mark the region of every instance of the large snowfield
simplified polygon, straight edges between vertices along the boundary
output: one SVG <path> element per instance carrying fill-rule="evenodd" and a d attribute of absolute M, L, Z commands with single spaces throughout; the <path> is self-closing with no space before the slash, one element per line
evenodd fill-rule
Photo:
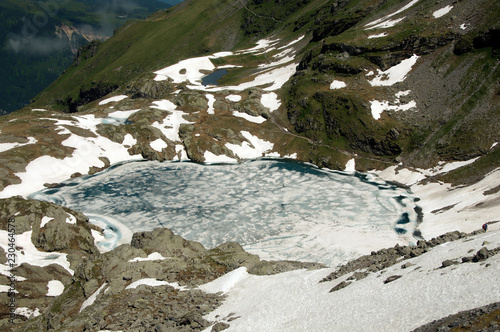
<path fill-rule="evenodd" d="M 229 317 L 240 317 L 230 322 L 230 331 L 409 331 L 431 321 L 461 311 L 475 308 L 498 301 L 500 293 L 499 271 L 500 267 L 500 255 L 495 255 L 484 262 L 459 264 L 441 268 L 443 261 L 458 259 L 473 255 L 484 246 L 490 249 L 500 247 L 500 232 L 498 226 L 494 226 L 490 231 L 465 239 L 443 244 L 434 248 L 430 252 L 418 257 L 403 261 L 377 273 L 371 273 L 367 278 L 354 282 L 347 287 L 331 293 L 330 289 L 351 276 L 351 273 L 331 282 L 318 283 L 332 271 L 332 269 L 311 271 L 299 270 L 271 276 L 256 276 L 248 274 L 243 267 L 199 288 L 208 292 L 224 292 L 228 298 L 223 305 L 205 318 L 217 321 Z M 385 284 L 385 279 L 398 274 L 401 278 Z M 410 266 L 403 269 L 403 263 Z"/>

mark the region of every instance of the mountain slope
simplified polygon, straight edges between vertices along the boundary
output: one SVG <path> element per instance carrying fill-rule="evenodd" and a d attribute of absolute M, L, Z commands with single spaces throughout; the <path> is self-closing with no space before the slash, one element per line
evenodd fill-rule
<path fill-rule="evenodd" d="M 131 20 L 142 19 L 157 11 L 172 6 L 154 0 L 142 1 L 138 3 L 131 1 L 62 1 L 22 1 L 2 0 L 0 4 L 0 60 L 3 65 L 0 69 L 0 74 L 3 78 L 0 91 L 0 108 L 5 112 L 11 112 L 27 105 L 33 97 L 44 89 L 59 76 L 72 62 L 79 48 L 93 40 L 103 40 L 108 38 L 113 34 L 113 30 Z"/>
<path fill-rule="evenodd" d="M 326 277 L 336 270 L 298 271 L 272 277 L 254 277 L 236 264 L 234 272 L 203 288 L 205 292 L 227 291 L 228 299 L 218 310 L 202 318 L 209 310 L 201 303 L 196 314 L 185 315 L 188 308 L 172 313 L 172 325 L 140 327 L 146 329 L 184 326 L 193 330 L 208 328 L 207 321 L 218 323 L 215 330 L 230 326 L 234 329 L 307 329 L 324 330 L 375 327 L 379 330 L 390 330 L 392 318 L 397 330 L 406 331 L 447 315 L 498 301 L 498 217 L 500 210 L 499 50 L 499 1 L 368 0 L 334 1 L 305 0 L 287 1 L 262 1 L 188 0 L 174 8 L 156 14 L 146 20 L 125 25 L 109 41 L 91 44 L 81 51 L 74 64 L 31 105 L 0 119 L 0 196 L 11 202 L 45 187 L 53 187 L 71 177 L 92 174 L 123 161 L 144 159 L 225 163 L 237 163 L 261 157 L 289 158 L 362 176 L 373 176 L 405 186 L 420 199 L 415 210 L 419 229 L 413 234 L 398 234 L 398 241 L 418 244 L 410 247 L 394 247 L 362 258 L 374 264 L 355 268 L 346 275 Z M 112 295 L 123 309 L 145 316 L 159 295 L 150 288 L 161 280 L 159 293 L 183 297 L 180 287 L 165 284 L 157 269 L 146 268 L 140 273 L 112 278 L 116 286 L 108 296 L 103 290 L 106 264 L 96 254 L 40 318 L 27 322 L 31 328 L 76 326 L 102 330 L 108 326 L 101 307 L 114 311 Z M 134 256 L 125 246 L 105 257 L 120 266 L 120 274 Z M 128 303 L 118 290 L 145 277 L 158 279 L 133 292 L 133 299 Z M 491 226 L 487 233 L 477 232 L 467 239 L 453 232 L 453 243 L 442 244 L 439 235 L 450 231 L 473 232 L 486 222 Z M 82 303 L 97 300 L 95 305 L 79 314 Z M 209 273 L 211 279 L 228 270 L 209 264 L 218 273 Z M 155 252 L 151 247 L 138 255 L 143 259 Z M 159 316 L 150 315 L 146 322 L 156 324 Z M 444 301 L 436 300 L 435 294 L 448 294 Z M 309 306 L 301 306 L 296 300 L 306 298 Z M 113 320 L 110 328 L 124 328 Z M 493 285 L 485 289 L 483 280 L 489 280 Z M 323 278 L 337 281 L 317 284 Z M 385 319 L 376 318 L 379 308 Z M 154 294 L 142 302 L 144 293 Z M 196 304 L 200 298 L 190 293 Z"/>

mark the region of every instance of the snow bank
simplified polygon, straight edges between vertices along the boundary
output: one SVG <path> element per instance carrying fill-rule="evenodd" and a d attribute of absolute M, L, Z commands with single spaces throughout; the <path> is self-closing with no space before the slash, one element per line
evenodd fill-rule
<path fill-rule="evenodd" d="M 15 314 L 24 316 L 27 318 L 36 317 L 40 315 L 41 314 L 39 310 L 39 308 L 37 308 L 34 310 L 30 309 L 26 307 L 19 307 L 15 309 Z"/>
<path fill-rule="evenodd" d="M 353 172 L 357 171 L 355 169 L 355 159 L 353 158 L 348 161 L 344 170 L 346 172 Z"/>

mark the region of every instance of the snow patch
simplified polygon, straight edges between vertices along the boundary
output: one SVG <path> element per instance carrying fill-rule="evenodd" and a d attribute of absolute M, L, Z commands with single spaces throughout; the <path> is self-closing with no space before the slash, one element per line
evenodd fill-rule
<path fill-rule="evenodd" d="M 113 102 L 118 102 L 127 98 L 129 97 L 125 95 L 119 95 L 117 96 L 111 97 L 103 100 L 100 102 L 99 103 L 100 106 Z"/>
<path fill-rule="evenodd" d="M 260 124 L 266 121 L 266 120 L 264 117 L 260 116 L 253 116 L 246 113 L 239 112 L 237 111 L 233 111 L 233 115 L 237 117 L 239 117 L 251 122 L 255 123 Z"/>
<path fill-rule="evenodd" d="M 150 143 L 150 145 L 154 150 L 158 152 L 162 152 L 163 149 L 168 147 L 168 145 L 163 139 L 159 138 L 158 139 Z"/>
<path fill-rule="evenodd" d="M 173 65 L 154 72 L 157 75 L 154 80 L 157 81 L 163 81 L 169 78 L 173 79 L 173 83 L 181 83 L 187 81 L 193 84 L 201 84 L 202 78 L 207 75 L 200 71 L 211 71 L 215 69 L 215 65 L 210 61 L 210 56 L 205 56 L 203 57 L 199 57 L 187 59 Z"/>
<path fill-rule="evenodd" d="M 48 223 L 52 220 L 54 220 L 54 218 L 52 218 L 44 216 L 41 221 L 40 228 L 42 228 Z"/>
<path fill-rule="evenodd" d="M 70 267 L 70 264 L 65 253 L 53 252 L 43 252 L 38 250 L 31 241 L 32 231 L 28 231 L 21 234 L 16 234 L 16 246 L 20 249 L 16 250 L 17 259 L 16 263 L 19 265 L 26 263 L 34 266 L 45 267 L 53 264 L 57 264 L 61 266 L 65 269 L 73 276 L 74 272 Z M 5 250 L 3 251 L 8 252 L 8 232 L 0 229 L 0 246 Z M 0 274 L 9 275 L 11 269 L 5 264 L 0 264 Z"/>
<path fill-rule="evenodd" d="M 373 86 L 391 86 L 396 83 L 404 81 L 406 77 L 419 58 L 417 55 L 413 55 L 413 56 L 400 62 L 399 64 L 394 66 L 390 68 L 385 71 L 381 71 L 379 68 L 377 75 L 371 80 L 368 82 Z"/>
<path fill-rule="evenodd" d="M 239 95 L 230 95 L 226 96 L 226 99 L 233 102 L 237 102 L 241 101 L 242 97 Z"/>
<path fill-rule="evenodd" d="M 384 37 L 388 35 L 386 32 L 383 33 L 371 35 L 366 38 L 370 39 L 379 38 Z"/>
<path fill-rule="evenodd" d="M 410 101 L 410 102 L 406 104 L 390 105 L 388 101 L 381 101 L 373 100 L 375 101 L 370 101 L 371 108 L 371 112 L 374 119 L 376 120 L 380 119 L 381 115 L 382 112 L 391 110 L 396 111 L 406 111 L 413 108 L 416 108 L 417 105 L 415 101 Z"/>
<path fill-rule="evenodd" d="M 14 313 L 18 315 L 20 315 L 24 316 L 28 318 L 35 317 L 39 316 L 41 314 L 39 310 L 39 308 L 37 308 L 34 310 L 32 310 L 26 307 L 18 307 L 20 308 L 16 308 Z"/>
<path fill-rule="evenodd" d="M 278 97 L 276 93 L 272 92 L 271 93 L 263 94 L 261 97 L 261 104 L 265 107 L 269 108 L 271 113 L 272 112 L 276 110 L 281 106 L 281 102 Z"/>
<path fill-rule="evenodd" d="M 241 159 L 252 159 L 261 157 L 273 149 L 274 144 L 261 139 L 257 137 L 246 131 L 242 131 L 241 133 L 248 141 L 242 142 L 241 146 L 236 144 L 226 143 L 225 146 Z"/>
<path fill-rule="evenodd" d="M 26 143 L 0 143 L 0 153 L 3 152 L 7 151 L 14 148 L 23 146 L 37 143 L 39 141 L 33 137 L 29 137 L 26 139 L 30 140 Z"/>
<path fill-rule="evenodd" d="M 208 101 L 208 106 L 207 113 L 212 115 L 215 114 L 214 108 L 214 104 L 216 100 L 214 96 L 215 95 L 209 94 L 204 95 L 207 97 Z"/>
<path fill-rule="evenodd" d="M 442 8 L 438 10 L 437 10 L 432 14 L 434 18 L 438 18 L 443 16 L 447 14 L 451 11 L 453 7 L 452 5 L 448 5 L 448 6 Z"/>
<path fill-rule="evenodd" d="M 213 153 L 209 151 L 205 151 L 204 156 L 205 163 L 209 163 L 207 164 L 214 163 L 236 163 L 236 160 L 227 156 L 224 154 L 220 155 L 216 155 Z"/>
<path fill-rule="evenodd" d="M 101 292 L 106 285 L 107 287 L 107 283 L 104 283 L 104 284 L 100 286 L 98 290 L 97 290 L 88 298 L 83 302 L 79 312 L 82 312 L 86 307 L 90 306 L 94 303 L 97 298 L 97 297 Z"/>
<path fill-rule="evenodd" d="M 355 158 L 353 158 L 349 160 L 346 164 L 346 166 L 344 170 L 346 172 L 353 172 L 357 171 L 355 169 Z"/>
<path fill-rule="evenodd" d="M 221 292 L 225 294 L 239 283 L 243 281 L 250 276 L 246 267 L 241 267 L 234 270 L 208 283 L 199 286 L 198 288 L 203 291 L 207 293 L 217 293 Z"/>
<path fill-rule="evenodd" d="M 48 291 L 46 295 L 47 296 L 54 297 L 58 296 L 62 294 L 64 290 L 64 285 L 61 281 L 57 280 L 51 280 L 50 282 L 49 280 L 47 287 L 48 287 Z"/>
<path fill-rule="evenodd" d="M 346 83 L 342 81 L 336 80 L 334 80 L 330 85 L 330 89 L 332 90 L 336 89 L 340 89 L 346 87 Z"/>
<path fill-rule="evenodd" d="M 149 261 L 153 261 L 164 260 L 168 258 L 162 256 L 161 254 L 157 252 L 150 253 L 147 258 L 137 257 L 128 261 L 129 262 L 138 262 Z"/>
<path fill-rule="evenodd" d="M 145 285 L 153 287 L 162 286 L 166 286 L 164 285 L 170 286 L 178 290 L 182 291 L 186 291 L 188 290 L 185 286 L 181 286 L 180 287 L 178 283 L 170 283 L 165 281 L 161 281 L 156 279 L 150 278 L 145 278 L 136 281 L 127 286 L 125 289 L 134 289 L 142 285 Z"/>
<path fill-rule="evenodd" d="M 417 3 L 420 0 L 413 0 L 408 3 L 408 4 L 396 11 L 379 19 L 373 21 L 365 25 L 366 29 L 371 29 L 385 27 L 387 26 L 383 26 L 384 22 L 382 22 L 408 9 Z M 403 19 L 399 19 L 399 21 L 401 20 Z"/>
<path fill-rule="evenodd" d="M 77 221 L 75 216 L 71 214 L 67 213 L 68 217 L 66 219 L 66 223 L 72 224 L 76 225 Z"/>

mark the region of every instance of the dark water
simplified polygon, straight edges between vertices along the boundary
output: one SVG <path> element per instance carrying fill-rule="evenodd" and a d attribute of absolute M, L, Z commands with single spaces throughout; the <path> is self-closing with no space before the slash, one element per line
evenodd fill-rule
<path fill-rule="evenodd" d="M 227 74 L 227 69 L 220 69 L 202 78 L 202 85 L 206 86 L 209 85 L 218 85 L 218 80 L 220 80 L 223 76 Z"/>

